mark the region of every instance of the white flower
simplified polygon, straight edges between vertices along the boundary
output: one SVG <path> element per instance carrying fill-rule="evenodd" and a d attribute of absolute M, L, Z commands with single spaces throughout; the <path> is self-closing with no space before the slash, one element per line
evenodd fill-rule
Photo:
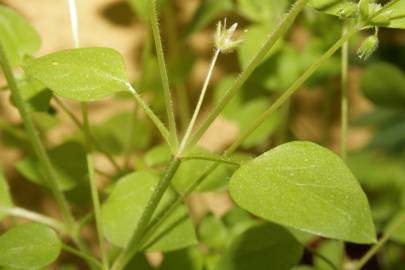
<path fill-rule="evenodd" d="M 226 25 L 226 18 L 223 23 L 221 22 L 217 23 L 217 28 L 215 36 L 215 47 L 223 53 L 228 53 L 233 51 L 243 40 L 239 39 L 235 39 L 235 32 L 238 25 L 239 24 L 235 23 L 230 27 L 227 30 Z"/>

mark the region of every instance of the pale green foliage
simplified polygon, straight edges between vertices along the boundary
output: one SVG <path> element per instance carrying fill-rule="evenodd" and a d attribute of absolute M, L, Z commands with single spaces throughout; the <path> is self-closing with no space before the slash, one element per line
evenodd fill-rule
<path fill-rule="evenodd" d="M 128 243 L 135 229 L 143 211 L 151 195 L 159 180 L 158 176 L 146 171 L 140 171 L 126 176 L 119 180 L 108 199 L 102 206 L 102 221 L 106 237 L 114 244 L 121 247 L 125 247 Z M 196 243 L 194 230 L 186 206 L 181 206 L 174 211 L 152 236 L 148 242 L 143 246 L 149 250 L 160 251 L 168 251 L 178 249 L 192 245 Z M 176 194 L 172 190 L 168 190 L 165 194 L 155 213 L 158 213 L 167 207 L 169 203 L 175 198 Z"/>
<path fill-rule="evenodd" d="M 9 190 L 8 184 L 6 179 L 5 178 L 1 168 L 0 169 L 0 208 L 4 208 L 12 206 L 12 201 Z M 0 221 L 4 216 L 0 210 Z"/>
<path fill-rule="evenodd" d="M 73 49 L 56 52 L 34 60 L 25 69 L 29 76 L 38 80 L 50 89 L 60 96 L 79 101 L 95 101 L 112 95 L 118 92 L 130 90 L 125 65 L 122 57 L 117 51 L 107 48 L 85 48 L 81 49 Z"/>
<path fill-rule="evenodd" d="M 54 231 L 47 227 L 46 226 L 34 223 L 28 223 L 30 224 L 20 225 L 13 228 L 0 236 L 0 265 L 3 266 L 12 267 L 20 269 L 37 269 L 48 265 L 57 259 L 61 250 L 62 244 Z"/>
<path fill-rule="evenodd" d="M 303 248 L 291 234 L 284 228 L 275 224 L 269 223 L 252 227 L 244 232 L 235 239 L 225 251 L 222 255 L 215 269 L 216 270 L 266 270 L 271 269 L 284 270 L 288 270 L 298 263 L 301 258 L 303 252 Z"/>
<path fill-rule="evenodd" d="M 230 194 L 238 205 L 256 215 L 271 221 L 322 236 L 358 243 L 371 243 L 377 241 L 367 199 L 356 179 L 341 159 L 329 150 L 309 142 L 292 142 L 276 147 L 243 166 L 232 176 L 229 186 Z"/>
<path fill-rule="evenodd" d="M 48 152 L 58 177 L 57 180 L 59 188 L 65 191 L 72 189 L 81 182 L 85 182 L 87 171 L 85 153 L 83 146 L 76 142 L 71 141 L 50 149 Z M 29 180 L 39 184 L 44 184 L 44 179 L 41 173 L 38 159 L 35 156 L 31 155 L 22 160 L 17 163 L 16 167 L 21 174 L 23 175 Z"/>
<path fill-rule="evenodd" d="M 392 28 L 405 29 L 405 2 L 402 0 L 395 0 L 390 2 L 395 2 L 395 3 L 384 6 L 378 14 L 372 18 L 372 21 L 379 22 L 383 22 L 382 26 Z M 386 22 L 388 23 L 383 23 Z"/>
<path fill-rule="evenodd" d="M 5 49 L 5 52 L 9 60 L 12 67 L 18 66 L 22 64 L 25 56 L 30 55 L 37 51 L 40 46 L 40 38 L 38 34 L 35 30 L 24 18 L 14 11 L 0 4 L 0 33 L 1 41 Z"/>

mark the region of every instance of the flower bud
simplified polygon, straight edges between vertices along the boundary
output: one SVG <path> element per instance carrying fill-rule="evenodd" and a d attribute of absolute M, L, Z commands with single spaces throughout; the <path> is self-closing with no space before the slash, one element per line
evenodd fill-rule
<path fill-rule="evenodd" d="M 366 60 L 375 52 L 378 47 L 379 41 L 377 36 L 373 35 L 365 39 L 360 47 L 357 52 L 358 55 L 360 59 L 365 60 Z"/>

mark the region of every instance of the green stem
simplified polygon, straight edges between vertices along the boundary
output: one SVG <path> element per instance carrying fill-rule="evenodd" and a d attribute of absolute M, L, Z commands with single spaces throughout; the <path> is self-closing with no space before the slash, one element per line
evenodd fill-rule
<path fill-rule="evenodd" d="M 309 0 L 297 0 L 291 9 L 289 13 L 285 15 L 279 24 L 265 42 L 261 48 L 252 60 L 242 72 L 231 88 L 227 91 L 223 97 L 207 118 L 203 123 L 199 129 L 195 132 L 186 148 L 192 148 L 199 140 L 201 138 L 212 123 L 219 115 L 225 107 L 243 85 L 253 72 L 262 62 L 270 50 L 282 36 L 286 33 L 302 10 L 304 9 L 306 5 Z"/>
<path fill-rule="evenodd" d="M 101 212 L 99 195 L 98 193 L 96 179 L 96 173 L 94 163 L 94 159 L 92 155 L 93 149 L 90 132 L 90 128 L 88 114 L 88 107 L 87 103 L 81 103 L 81 108 L 83 120 L 83 126 L 85 134 L 86 144 L 86 155 L 88 174 L 90 185 L 91 194 L 96 224 L 97 230 L 98 239 L 100 247 L 100 251 L 103 264 L 103 269 L 109 269 L 108 265 L 108 261 L 106 248 L 104 243 L 103 232 L 103 228 L 101 218 Z"/>
<path fill-rule="evenodd" d="M 169 132 L 162 122 L 145 102 L 141 97 L 137 91 L 128 83 L 127 85 L 128 89 L 133 95 L 136 101 L 141 107 L 145 112 L 146 114 L 154 124 L 160 132 L 164 139 L 170 147 L 173 153 L 174 152 L 175 152 L 177 148 L 171 141 Z"/>
<path fill-rule="evenodd" d="M 239 162 L 233 161 L 227 158 L 225 158 L 221 156 L 202 156 L 193 155 L 184 157 L 180 158 L 184 161 L 189 160 L 201 160 L 212 161 L 220 163 L 228 164 L 231 165 L 238 166 L 242 165 Z"/>
<path fill-rule="evenodd" d="M 100 143 L 94 135 L 90 132 L 90 136 L 91 140 L 94 145 L 107 159 L 118 173 L 122 171 L 122 170 L 115 159 L 114 158 Z M 82 132 L 85 133 L 83 125 L 79 119 L 67 106 L 59 97 L 55 96 L 53 96 L 53 98 L 58 105 Z"/>
<path fill-rule="evenodd" d="M 395 224 L 393 224 L 391 228 L 389 228 L 380 240 L 359 260 L 353 270 L 359 270 L 366 265 L 366 264 L 383 246 L 400 227 L 404 224 L 405 224 L 405 213 L 403 213 Z"/>
<path fill-rule="evenodd" d="M 58 231 L 62 234 L 68 234 L 64 225 L 60 222 L 50 217 L 34 212 L 28 210 L 23 208 L 16 207 L 8 208 L 4 208 L 0 207 L 0 212 L 5 214 L 8 215 L 25 219 L 35 222 L 43 224 L 49 226 Z"/>
<path fill-rule="evenodd" d="M 38 159 L 44 174 L 44 180 L 51 191 L 55 199 L 59 206 L 68 230 L 71 230 L 74 226 L 75 221 L 73 215 L 70 210 L 66 199 L 62 191 L 60 190 L 56 181 L 57 177 L 47 153 L 39 137 L 39 135 L 35 127 L 32 119 L 29 113 L 13 74 L 12 70 L 4 50 L 3 44 L 0 41 L 0 63 L 12 94 L 17 108 L 20 114 L 28 136 L 29 137 L 34 151 Z"/>
<path fill-rule="evenodd" d="M 349 60 L 349 42 L 346 41 L 342 46 L 341 53 L 341 126 L 340 133 L 341 131 L 340 138 L 341 136 L 340 149 L 341 157 L 345 160 L 347 156 L 347 146 L 348 124 L 348 96 L 349 84 L 348 86 L 349 80 L 348 76 Z M 347 34 L 347 22 L 344 22 L 342 33 L 342 37 Z"/>
<path fill-rule="evenodd" d="M 63 250 L 74 255 L 87 261 L 89 264 L 97 266 L 98 269 L 103 269 L 103 266 L 99 261 L 92 257 L 74 248 L 67 245 L 62 245 L 62 250 Z"/>
<path fill-rule="evenodd" d="M 208 86 L 212 76 L 214 68 L 221 50 L 217 49 L 216 49 L 210 65 L 208 71 L 207 75 L 204 82 L 200 95 L 199 99 L 191 120 L 186 131 L 186 132 L 180 145 L 178 156 L 182 155 L 185 148 L 188 143 L 190 137 L 196 121 L 204 100 Z"/>
<path fill-rule="evenodd" d="M 263 114 L 259 116 L 253 124 L 242 134 L 239 137 L 230 147 L 228 151 L 232 152 L 238 148 L 246 138 L 260 126 L 271 114 L 277 110 L 298 90 L 304 84 L 306 80 L 314 74 L 316 70 L 330 58 L 338 49 L 342 47 L 345 42 L 354 34 L 359 30 L 355 27 L 343 36 L 326 52 L 313 64 L 275 101 Z"/>
<path fill-rule="evenodd" d="M 341 47 L 344 42 L 350 38 L 353 34 L 357 32 L 355 28 L 340 39 L 322 56 L 299 78 L 291 86 L 283 95 L 279 97 L 273 105 L 260 116 L 258 118 L 252 125 L 252 126 L 243 133 L 239 137 L 224 153 L 225 158 L 232 154 L 241 145 L 243 141 L 255 131 L 270 115 L 284 104 L 292 94 L 296 92 L 313 73 L 328 59 Z M 189 188 L 175 200 L 169 204 L 170 206 L 160 215 L 152 221 L 150 228 L 144 236 L 142 244 L 144 244 L 153 233 L 172 212 L 193 192 L 219 165 L 218 163 L 212 165 L 195 181 L 191 184 Z"/>
<path fill-rule="evenodd" d="M 150 17 L 152 30 L 155 43 L 156 50 L 159 69 L 162 82 L 164 96 L 166 107 L 166 111 L 169 125 L 170 139 L 173 146 L 177 147 L 178 143 L 176 122 L 174 114 L 173 106 L 173 102 L 171 94 L 168 75 L 164 55 L 161 37 L 160 38 L 160 34 L 156 4 L 156 0 L 149 0 L 150 4 Z"/>
<path fill-rule="evenodd" d="M 152 216 L 155 211 L 165 192 L 169 186 L 170 182 L 178 168 L 181 162 L 181 160 L 175 158 L 169 164 L 164 175 L 159 182 L 151 196 L 146 207 L 143 212 L 141 217 L 138 223 L 135 231 L 130 240 L 128 245 L 114 263 L 111 269 L 114 270 L 122 270 L 131 259 L 138 251 L 141 246 L 141 241 L 147 229 Z"/>

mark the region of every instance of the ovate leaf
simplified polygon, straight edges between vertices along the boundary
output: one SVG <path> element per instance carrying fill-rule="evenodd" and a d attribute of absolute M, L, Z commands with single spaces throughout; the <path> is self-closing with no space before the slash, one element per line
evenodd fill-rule
<path fill-rule="evenodd" d="M 0 266 L 12 267 L 20 269 L 37 269 L 49 265 L 58 258 L 61 250 L 62 244 L 54 231 L 46 226 L 34 223 L 30 223 L 15 227 L 0 236 Z"/>
<path fill-rule="evenodd" d="M 262 218 L 287 226 L 326 237 L 359 243 L 373 243 L 376 239 L 375 231 L 367 198 L 353 175 L 344 163 L 338 156 L 327 149 L 309 142 L 292 142 L 277 147 L 240 167 L 232 177 L 229 186 L 231 196 L 239 206 Z"/>
<path fill-rule="evenodd" d="M 20 65 L 23 62 L 24 56 L 29 55 L 35 52 L 39 49 L 40 45 L 40 38 L 38 34 L 30 24 L 24 18 L 14 11 L 0 4 L 0 33 L 1 41 L 5 51 L 7 57 L 13 67 Z"/>
<path fill-rule="evenodd" d="M 105 204 L 102 207 L 102 218 L 106 237 L 114 244 L 121 247 L 125 247 L 128 243 L 147 204 L 159 180 L 157 176 L 149 172 L 141 171 L 139 172 L 130 174 L 119 180 Z M 186 207 L 180 205 L 167 219 L 153 235 L 145 246 L 148 250 L 159 251 L 167 251 L 179 249 L 195 244 L 196 241 L 194 229 Z M 178 195 L 172 190 L 168 190 L 165 194 L 156 211 L 155 215 L 168 207 L 168 204 Z"/>
<path fill-rule="evenodd" d="M 303 253 L 303 248 L 288 231 L 279 225 L 268 223 L 253 227 L 249 229 L 236 238 L 225 251 L 219 261 L 215 270 L 270 270 L 289 270 L 300 261 Z"/>
<path fill-rule="evenodd" d="M 384 6 L 381 11 L 378 12 L 376 16 L 372 18 L 372 22 L 387 21 L 388 19 L 390 23 L 384 24 L 381 26 L 392 28 L 405 29 L 405 2 L 402 0 L 392 0 L 392 1 Z"/>
<path fill-rule="evenodd" d="M 357 4 L 351 1 L 345 0 L 310 0 L 308 4 L 309 6 L 327 14 L 337 16 L 355 16 L 357 12 Z"/>
<path fill-rule="evenodd" d="M 128 91 L 129 85 L 125 65 L 122 57 L 117 51 L 107 48 L 83 48 L 81 49 L 73 49 L 56 52 L 32 61 L 26 68 L 27 74 L 39 81 L 59 95 L 71 99 L 79 101 L 92 101 L 101 99 L 122 91 Z"/>
<path fill-rule="evenodd" d="M 82 145 L 76 142 L 70 141 L 49 150 L 48 153 L 57 175 L 57 182 L 60 189 L 64 191 L 72 189 L 79 183 L 84 182 L 87 174 L 87 164 L 85 155 L 85 151 Z M 44 184 L 44 179 L 42 175 L 40 165 L 38 159 L 32 155 L 18 162 L 16 166 L 19 172 L 29 180 L 35 183 Z"/>
<path fill-rule="evenodd" d="M 204 261 L 205 257 L 203 253 L 196 247 L 190 247 L 190 248 L 174 251 L 167 253 L 165 253 L 163 262 L 159 269 L 160 270 L 172 270 L 176 269 L 193 270 L 204 270 Z"/>
<path fill-rule="evenodd" d="M 0 169 L 0 208 L 12 207 L 12 201 L 8 185 L 1 168 Z M 0 221 L 4 216 L 0 210 Z"/>

